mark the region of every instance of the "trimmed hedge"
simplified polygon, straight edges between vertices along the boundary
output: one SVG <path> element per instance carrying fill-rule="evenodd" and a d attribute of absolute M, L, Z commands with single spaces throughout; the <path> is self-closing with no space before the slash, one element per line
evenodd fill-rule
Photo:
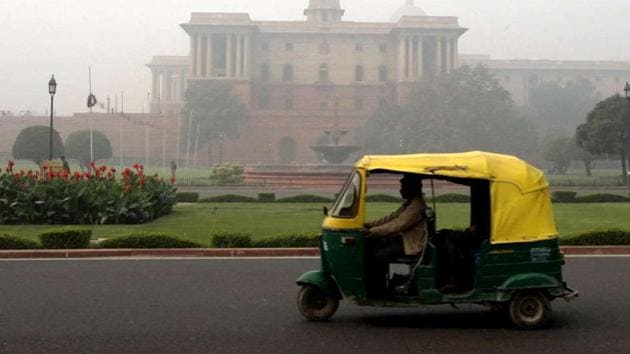
<path fill-rule="evenodd" d="M 20 238 L 10 235 L 0 234 L 0 249 L 5 250 L 15 250 L 36 249 L 40 247 L 36 242 L 29 240 Z"/>
<path fill-rule="evenodd" d="M 630 232 L 616 229 L 610 229 L 612 230 L 594 231 L 585 233 L 570 237 L 560 238 L 560 245 L 589 246 L 612 245 L 610 246 L 621 245 L 630 245 Z"/>
<path fill-rule="evenodd" d="M 219 195 L 202 199 L 198 202 L 207 203 L 231 203 L 229 202 L 238 203 L 252 203 L 258 201 L 254 198 L 240 195 L 231 194 Z"/>
<path fill-rule="evenodd" d="M 560 203 L 570 203 L 574 202 L 577 194 L 577 192 L 571 191 L 554 191 L 556 192 L 552 192 L 552 194 L 551 198 L 553 202 Z"/>
<path fill-rule="evenodd" d="M 248 248 L 252 247 L 251 234 L 245 233 L 229 233 L 218 233 L 211 236 L 212 240 L 212 246 L 215 248 Z"/>
<path fill-rule="evenodd" d="M 258 248 L 291 248 L 314 247 L 319 247 L 319 233 L 299 233 L 297 234 L 287 234 L 253 241 L 251 246 Z"/>
<path fill-rule="evenodd" d="M 38 235 L 43 249 L 78 249 L 89 248 L 92 231 L 91 229 L 75 228 L 62 228 L 60 229 L 55 229 L 44 232 Z"/>
<path fill-rule="evenodd" d="M 179 203 L 196 203 L 199 199 L 199 193 L 195 192 L 179 192 L 175 194 L 176 201 Z"/>
<path fill-rule="evenodd" d="M 576 197 L 574 200 L 575 203 L 619 203 L 630 202 L 630 198 L 621 195 L 613 194 L 600 193 L 598 194 L 594 194 L 583 196 Z"/>
<path fill-rule="evenodd" d="M 470 196 L 464 194 L 454 193 L 447 193 L 445 194 L 439 195 L 435 197 L 435 202 L 440 203 L 470 203 L 470 200 L 471 202 Z"/>
<path fill-rule="evenodd" d="M 170 234 L 157 232 L 141 232 L 137 233 L 133 233 L 105 240 L 99 243 L 98 248 L 146 248 L 150 249 L 161 248 L 199 248 L 202 246 L 195 242 L 184 240 Z"/>
<path fill-rule="evenodd" d="M 401 203 L 402 199 L 399 197 L 389 195 L 385 194 L 375 194 L 373 195 L 367 195 L 366 198 L 366 202 L 372 202 L 391 203 Z"/>
<path fill-rule="evenodd" d="M 274 193 L 259 193 L 258 196 L 258 201 L 261 202 L 274 202 L 276 199 L 276 194 Z"/>
<path fill-rule="evenodd" d="M 333 200 L 329 198 L 316 195 L 308 194 L 304 194 L 302 195 L 298 195 L 290 197 L 278 199 L 276 202 L 281 203 L 332 203 Z"/>

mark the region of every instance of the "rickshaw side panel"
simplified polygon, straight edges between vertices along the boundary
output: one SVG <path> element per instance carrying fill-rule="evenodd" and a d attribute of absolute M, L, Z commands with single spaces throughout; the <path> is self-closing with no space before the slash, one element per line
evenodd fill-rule
<path fill-rule="evenodd" d="M 322 235 L 322 254 L 321 258 L 322 264 L 322 270 L 332 275 L 344 296 L 358 303 L 364 303 L 367 299 L 364 256 L 365 240 L 363 235 L 360 230 L 336 230 L 324 229 Z"/>

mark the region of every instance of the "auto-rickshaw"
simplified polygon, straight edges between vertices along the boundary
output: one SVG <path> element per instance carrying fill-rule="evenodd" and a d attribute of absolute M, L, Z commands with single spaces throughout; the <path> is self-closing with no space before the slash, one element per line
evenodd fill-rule
<path fill-rule="evenodd" d="M 466 153 L 397 155 L 391 156 L 365 156 L 357 162 L 330 210 L 325 208 L 320 245 L 321 257 L 321 269 L 304 273 L 296 281 L 301 288 L 298 295 L 298 309 L 308 320 L 317 321 L 327 320 L 336 312 L 340 299 L 346 299 L 363 306 L 405 307 L 436 304 L 451 304 L 476 303 L 507 313 L 517 327 L 528 329 L 543 327 L 549 322 L 551 314 L 550 302 L 559 297 L 568 301 L 578 296 L 578 292 L 567 287 L 562 276 L 563 255 L 560 250 L 548 188 L 548 183 L 542 171 L 513 156 L 475 151 Z M 435 220 L 439 218 L 439 211 L 427 209 L 428 240 L 421 255 L 388 260 L 390 268 L 405 269 L 404 274 L 385 274 L 381 291 L 372 292 L 367 284 L 376 274 L 370 274 L 363 227 L 366 213 L 366 197 L 370 178 L 384 174 L 415 174 L 431 184 L 442 180 L 470 187 L 470 224 L 474 225 L 475 235 L 455 230 L 435 230 Z M 459 234 L 460 252 L 456 260 L 444 252 L 440 238 L 453 233 Z M 443 290 L 445 279 L 454 275 L 461 280 L 456 292 Z M 450 262 L 458 262 L 457 274 L 448 274 L 447 269 L 453 269 Z"/>

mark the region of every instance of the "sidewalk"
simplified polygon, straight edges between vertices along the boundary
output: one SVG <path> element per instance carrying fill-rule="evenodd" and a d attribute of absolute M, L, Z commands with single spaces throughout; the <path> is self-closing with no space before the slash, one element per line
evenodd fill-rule
<path fill-rule="evenodd" d="M 319 257 L 319 248 L 275 248 L 253 249 L 214 249 L 208 248 L 206 249 L 88 249 L 66 250 L 0 250 L 0 259 L 20 259 L 33 258 L 46 259 L 69 258 L 92 258 L 115 257 L 220 257 L 294 257 Z M 565 255 L 573 256 L 622 255 L 630 255 L 630 246 L 566 246 L 561 248 Z"/>

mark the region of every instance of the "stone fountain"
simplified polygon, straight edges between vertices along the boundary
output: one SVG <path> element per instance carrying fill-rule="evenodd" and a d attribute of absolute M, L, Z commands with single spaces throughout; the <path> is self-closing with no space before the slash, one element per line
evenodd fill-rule
<path fill-rule="evenodd" d="M 323 131 L 327 138 L 327 142 L 312 146 L 311 149 L 319 154 L 322 161 L 328 164 L 342 164 L 350 155 L 352 153 L 360 150 L 360 146 L 356 145 L 340 144 L 340 138 L 349 132 L 346 130 L 339 129 L 338 124 L 337 102 L 335 102 L 335 116 L 333 129 L 331 130 Z"/>

